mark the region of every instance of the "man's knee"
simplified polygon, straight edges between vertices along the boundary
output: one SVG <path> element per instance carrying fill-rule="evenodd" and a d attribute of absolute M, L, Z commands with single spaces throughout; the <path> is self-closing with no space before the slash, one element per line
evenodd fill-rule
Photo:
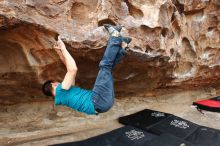
<path fill-rule="evenodd" d="M 110 69 L 112 69 L 112 65 L 104 62 L 102 60 L 99 64 L 99 68 L 104 69 L 112 70 Z"/>
<path fill-rule="evenodd" d="M 110 105 L 109 105 L 105 107 L 101 110 L 101 114 L 102 113 L 109 111 L 113 105 L 114 104 Z"/>
<path fill-rule="evenodd" d="M 103 104 L 101 109 L 97 109 L 96 108 L 97 112 L 102 113 L 109 111 L 112 107 L 114 103 L 114 101 L 110 102 Z"/>

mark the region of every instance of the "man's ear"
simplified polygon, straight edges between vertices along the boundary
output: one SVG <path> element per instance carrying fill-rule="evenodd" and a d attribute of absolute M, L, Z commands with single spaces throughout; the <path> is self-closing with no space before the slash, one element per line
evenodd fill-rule
<path fill-rule="evenodd" d="M 55 89 L 52 83 L 51 84 L 52 90 L 51 91 L 54 98 L 55 96 L 55 90 L 53 89 Z"/>

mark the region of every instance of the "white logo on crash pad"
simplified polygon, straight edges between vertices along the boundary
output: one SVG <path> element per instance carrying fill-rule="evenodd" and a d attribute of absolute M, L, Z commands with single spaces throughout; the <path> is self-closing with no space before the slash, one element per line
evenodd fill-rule
<path fill-rule="evenodd" d="M 158 112 L 154 112 L 150 114 L 152 115 L 150 116 L 157 117 L 164 117 L 166 115 L 164 113 Z"/>
<path fill-rule="evenodd" d="M 176 120 L 171 121 L 170 125 L 172 125 L 176 127 L 184 129 L 189 128 L 189 124 L 188 126 L 187 122 L 178 120 L 174 119 Z"/>
<path fill-rule="evenodd" d="M 137 140 L 143 138 L 145 136 L 143 132 L 134 130 L 130 130 L 132 131 L 125 132 L 126 136 L 131 140 Z"/>

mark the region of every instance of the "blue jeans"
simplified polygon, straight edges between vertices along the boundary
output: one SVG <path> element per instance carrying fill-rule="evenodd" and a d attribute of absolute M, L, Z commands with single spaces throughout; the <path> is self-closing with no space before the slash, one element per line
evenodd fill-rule
<path fill-rule="evenodd" d="M 103 57 L 99 64 L 99 68 L 100 68 L 95 82 L 93 90 L 92 101 L 94 105 L 96 111 L 100 113 L 108 111 L 113 105 L 114 101 L 115 94 L 114 93 L 114 85 L 113 81 L 112 72 L 113 68 L 119 63 L 124 56 L 125 55 L 125 51 L 121 46 L 122 41 L 121 37 L 111 37 L 109 40 L 108 44 Z"/>

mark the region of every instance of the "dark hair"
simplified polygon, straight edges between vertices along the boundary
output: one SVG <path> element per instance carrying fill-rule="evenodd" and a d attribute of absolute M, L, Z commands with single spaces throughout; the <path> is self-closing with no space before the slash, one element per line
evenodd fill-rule
<path fill-rule="evenodd" d="M 52 83 L 54 82 L 51 80 L 49 80 L 45 82 L 42 86 L 42 92 L 47 96 L 53 96 L 52 91 L 53 90 L 51 82 Z"/>

